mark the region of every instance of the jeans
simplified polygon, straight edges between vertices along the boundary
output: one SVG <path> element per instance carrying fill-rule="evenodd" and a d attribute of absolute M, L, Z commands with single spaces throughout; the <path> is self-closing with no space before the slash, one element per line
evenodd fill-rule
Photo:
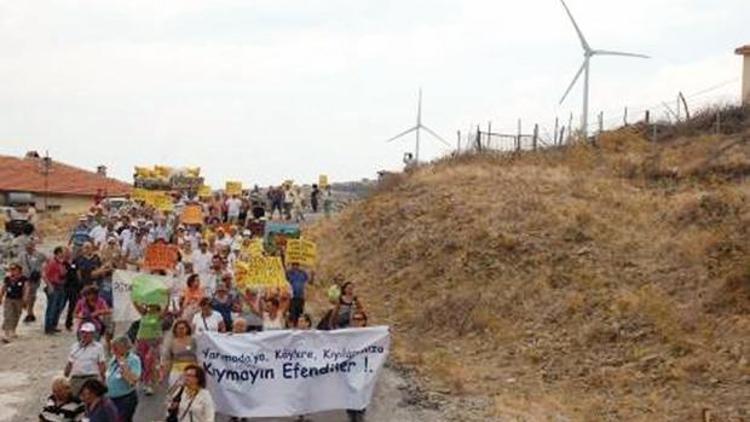
<path fill-rule="evenodd" d="M 120 416 L 120 420 L 123 422 L 132 422 L 138 403 L 138 394 L 134 391 L 129 394 L 111 399 L 113 403 L 117 409 Z"/>
<path fill-rule="evenodd" d="M 65 287 L 65 301 L 68 307 L 65 325 L 69 329 L 73 327 L 74 319 L 74 312 L 76 304 L 77 303 L 80 291 L 80 287 L 76 285 L 77 286 Z"/>
<path fill-rule="evenodd" d="M 113 296 L 112 283 L 111 276 L 103 280 L 100 285 L 100 290 L 99 295 L 103 298 L 110 308 L 114 307 L 113 306 Z"/>
<path fill-rule="evenodd" d="M 45 290 L 47 293 L 47 305 L 45 313 L 45 320 L 44 325 L 46 333 L 57 328 L 58 322 L 66 303 L 66 295 L 64 289 L 61 287 L 54 287 L 49 291 Z"/>

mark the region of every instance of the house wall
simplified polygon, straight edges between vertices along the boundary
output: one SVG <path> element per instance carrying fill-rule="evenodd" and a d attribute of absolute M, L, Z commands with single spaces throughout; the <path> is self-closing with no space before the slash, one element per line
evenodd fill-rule
<path fill-rule="evenodd" d="M 86 213 L 94 203 L 93 197 L 87 196 L 65 195 L 57 195 L 51 194 L 47 196 L 47 204 L 53 213 L 57 211 L 67 213 Z M 35 196 L 36 202 L 35 206 L 39 211 L 44 210 L 45 204 L 45 194 L 40 194 Z"/>

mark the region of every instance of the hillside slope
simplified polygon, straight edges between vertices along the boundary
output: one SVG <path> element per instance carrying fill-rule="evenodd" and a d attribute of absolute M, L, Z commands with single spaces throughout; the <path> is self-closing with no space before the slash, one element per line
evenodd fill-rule
<path fill-rule="evenodd" d="M 477 155 L 446 159 L 384 181 L 369 198 L 346 209 L 338 218 L 321 223 L 312 230 L 320 250 L 320 280 L 339 276 L 354 282 L 374 321 L 394 326 L 395 360 L 416 370 L 429 389 L 453 396 L 484 397 L 483 420 L 515 414 L 528 420 L 699 420 L 704 408 L 721 419 L 750 412 L 750 248 L 749 225 L 750 128 L 745 110 L 735 126 L 719 136 L 674 133 L 658 144 L 649 143 L 633 128 L 604 135 L 597 148 L 584 146 L 508 157 Z"/>

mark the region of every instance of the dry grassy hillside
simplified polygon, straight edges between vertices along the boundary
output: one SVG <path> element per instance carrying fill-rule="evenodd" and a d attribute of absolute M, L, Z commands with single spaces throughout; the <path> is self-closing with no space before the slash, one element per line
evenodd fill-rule
<path fill-rule="evenodd" d="M 704 408 L 720 420 L 741 416 L 750 419 L 750 192 L 750 122 L 748 110 L 735 110 L 734 119 L 719 136 L 703 135 L 700 118 L 679 127 L 670 127 L 658 145 L 645 140 L 635 127 L 604 135 L 597 148 L 585 146 L 514 156 L 475 155 L 446 159 L 384 181 L 368 199 L 346 209 L 338 218 L 320 224 L 312 230 L 319 243 L 321 279 L 339 274 L 356 283 L 374 321 L 394 326 L 396 361 L 415 368 L 429 389 L 459 395 L 486 397 L 482 419 L 514 415 L 530 420 L 700 420 Z"/>

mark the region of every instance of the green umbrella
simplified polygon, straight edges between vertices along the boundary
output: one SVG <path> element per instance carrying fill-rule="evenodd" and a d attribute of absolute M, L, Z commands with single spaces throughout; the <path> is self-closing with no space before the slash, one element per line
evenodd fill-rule
<path fill-rule="evenodd" d="M 169 292 L 167 286 L 160 278 L 144 274 L 136 277 L 133 280 L 131 298 L 133 302 L 146 305 L 158 305 L 162 307 L 166 306 L 168 299 Z"/>

